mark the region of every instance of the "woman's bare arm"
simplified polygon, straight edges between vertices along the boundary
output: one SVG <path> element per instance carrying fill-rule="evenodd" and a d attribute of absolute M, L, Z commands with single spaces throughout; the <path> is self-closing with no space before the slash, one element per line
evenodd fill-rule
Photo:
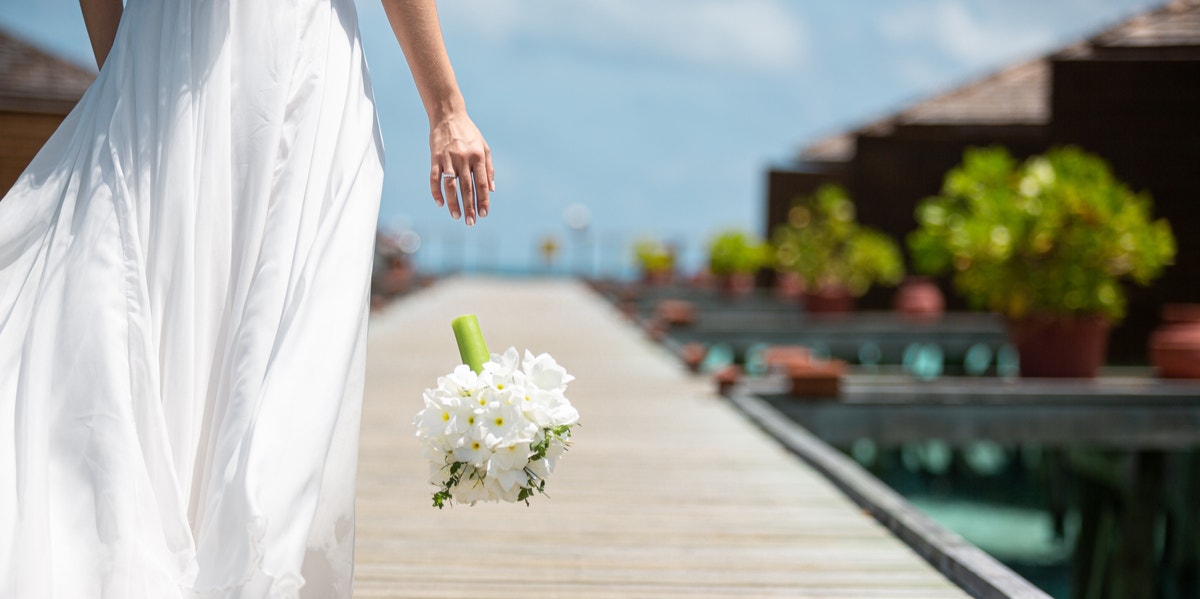
<path fill-rule="evenodd" d="M 98 67 L 102 67 L 113 44 L 123 9 L 122 0 L 79 0 L 85 24 L 87 29 Z"/>
<path fill-rule="evenodd" d="M 494 172 L 488 145 L 467 114 L 464 100 L 457 84 L 442 38 L 435 0 L 381 0 L 396 37 L 403 50 L 429 119 L 431 158 L 430 182 L 432 195 L 439 206 L 447 203 L 452 217 L 456 219 L 460 216 L 457 193 L 461 186 L 464 217 L 468 225 L 474 224 L 476 216 L 486 216 L 489 208 L 489 192 L 494 191 Z M 457 175 L 458 179 L 450 177 L 443 178 L 443 173 Z"/>

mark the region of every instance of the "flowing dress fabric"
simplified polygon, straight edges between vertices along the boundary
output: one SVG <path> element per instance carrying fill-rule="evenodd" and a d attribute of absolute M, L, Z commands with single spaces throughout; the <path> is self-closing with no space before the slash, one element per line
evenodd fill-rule
<path fill-rule="evenodd" d="M 0 597 L 76 598 L 265 597 L 349 597 L 353 562 L 353 505 L 370 268 L 382 177 L 382 145 L 351 0 L 128 0 L 111 55 L 82 100 L 0 204 Z"/>

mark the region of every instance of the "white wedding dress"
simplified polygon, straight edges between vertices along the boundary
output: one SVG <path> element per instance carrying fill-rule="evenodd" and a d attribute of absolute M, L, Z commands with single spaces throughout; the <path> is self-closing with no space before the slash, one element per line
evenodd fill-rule
<path fill-rule="evenodd" d="M 351 0 L 128 0 L 114 47 L 92 87 L 0 204 L 0 598 L 349 597 L 353 560 L 353 504 L 371 258 L 382 178 L 382 145 Z"/>

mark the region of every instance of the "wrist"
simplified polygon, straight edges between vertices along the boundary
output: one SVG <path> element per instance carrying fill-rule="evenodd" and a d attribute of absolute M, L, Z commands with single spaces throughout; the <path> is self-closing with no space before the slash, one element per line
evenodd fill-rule
<path fill-rule="evenodd" d="M 448 94 L 444 99 L 431 103 L 427 108 L 427 114 L 430 124 L 433 125 L 466 114 L 465 101 L 460 93 Z"/>

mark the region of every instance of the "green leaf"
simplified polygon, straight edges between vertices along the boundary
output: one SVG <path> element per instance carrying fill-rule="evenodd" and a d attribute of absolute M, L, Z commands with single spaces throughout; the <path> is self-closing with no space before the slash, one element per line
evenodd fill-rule
<path fill-rule="evenodd" d="M 923 201 L 915 211 L 919 229 L 908 236 L 908 246 L 917 270 L 933 274 L 954 272 L 954 286 L 975 307 L 990 307 L 1015 318 L 1030 314 L 1101 314 L 1116 322 L 1125 314 L 1126 298 L 1119 281 L 1130 279 L 1143 286 L 1158 277 L 1175 256 L 1174 239 L 1165 220 L 1153 221 L 1149 194 L 1135 193 L 1115 178 L 1104 160 L 1073 147 L 1056 148 L 1020 163 L 1001 147 L 967 149 L 960 164 L 946 173 L 941 194 Z"/>

